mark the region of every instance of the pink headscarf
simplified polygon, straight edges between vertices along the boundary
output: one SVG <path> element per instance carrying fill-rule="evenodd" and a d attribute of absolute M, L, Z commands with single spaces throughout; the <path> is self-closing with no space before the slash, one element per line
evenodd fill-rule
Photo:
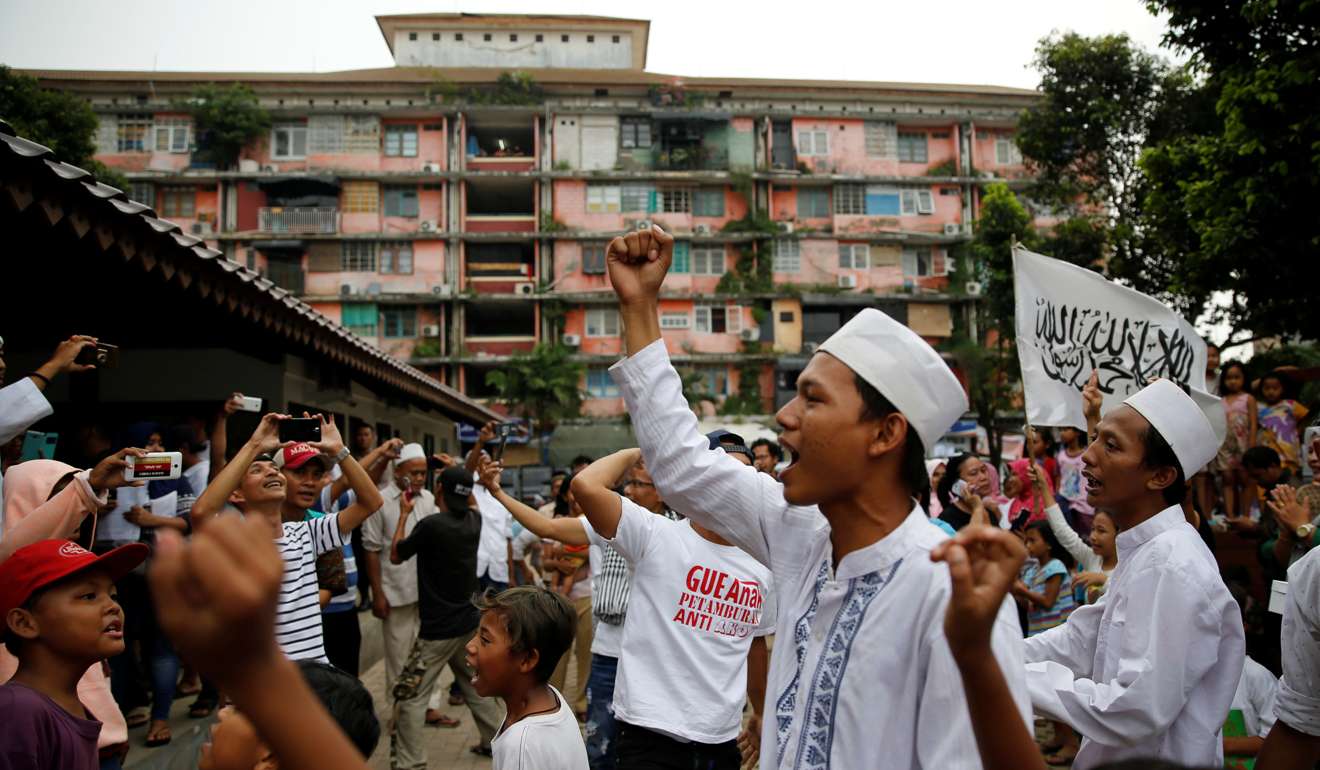
<path fill-rule="evenodd" d="M 1017 497 L 1012 498 L 1009 514 L 1010 521 L 1016 520 L 1023 510 L 1031 512 L 1027 523 L 1047 519 L 1043 509 L 1038 513 L 1034 511 L 1035 501 L 1035 495 L 1029 471 L 1033 461 L 1026 458 L 1013 461 L 1009 464 L 1009 468 L 1020 481 L 1022 488 Z M 1054 492 L 1053 483 L 1048 474 L 1044 474 L 1045 482 L 1050 491 Z"/>
<path fill-rule="evenodd" d="M 4 561 L 17 549 L 44 539 L 68 538 L 88 514 L 97 511 L 98 501 L 90 495 L 80 479 L 75 479 L 52 498 L 49 492 L 60 479 L 79 469 L 53 460 L 37 459 L 13 465 L 4 476 L 4 538 L 0 542 L 0 561 Z M 78 699 L 102 725 L 98 740 L 99 748 L 127 742 L 127 725 L 113 696 L 100 662 L 86 670 L 77 687 Z M 0 683 L 7 682 L 17 669 L 18 660 L 0 645 Z"/>
<path fill-rule="evenodd" d="M 989 462 L 985 462 L 986 471 L 990 479 L 990 493 L 983 498 L 984 502 L 998 506 L 1008 502 L 1008 498 L 1003 495 L 999 473 L 996 467 Z"/>

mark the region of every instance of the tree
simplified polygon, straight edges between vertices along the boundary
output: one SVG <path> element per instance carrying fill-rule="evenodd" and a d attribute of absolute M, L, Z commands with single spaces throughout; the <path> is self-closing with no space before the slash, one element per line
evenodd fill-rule
<path fill-rule="evenodd" d="M 128 185 L 125 177 L 94 159 L 96 148 L 95 138 L 99 123 L 95 113 L 86 101 L 70 93 L 42 88 L 36 78 L 17 73 L 0 64 L 0 116 L 12 125 L 18 135 L 49 147 L 59 160 L 89 170 L 100 182 L 126 190 Z"/>
<path fill-rule="evenodd" d="M 241 151 L 250 143 L 267 135 L 271 126 L 271 116 L 259 103 L 253 90 L 245 84 L 233 84 L 222 86 L 212 83 L 196 87 L 189 99 L 181 105 L 190 112 L 193 117 L 198 147 L 195 155 L 215 163 L 217 167 L 223 169 L 235 166 Z"/>
<path fill-rule="evenodd" d="M 543 442 L 561 420 L 578 416 L 583 396 L 578 385 L 585 372 L 585 365 L 571 360 L 572 350 L 564 345 L 540 343 L 529 353 L 518 353 L 500 369 L 486 373 L 485 382 L 497 391 L 499 400 L 509 407 L 511 413 L 527 418 L 535 435 L 542 437 L 543 460 L 548 460 L 548 446 Z"/>

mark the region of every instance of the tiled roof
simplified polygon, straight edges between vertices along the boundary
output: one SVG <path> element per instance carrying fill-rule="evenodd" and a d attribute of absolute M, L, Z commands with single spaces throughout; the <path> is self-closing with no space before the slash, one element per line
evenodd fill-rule
<path fill-rule="evenodd" d="M 317 354 L 349 368 L 368 379 L 398 389 L 410 397 L 457 419 L 478 423 L 500 418 L 498 414 L 407 364 L 393 358 L 265 278 L 208 247 L 199 238 L 183 233 L 177 224 L 161 219 L 149 206 L 129 199 L 121 190 L 98 182 L 87 170 L 57 160 L 49 148 L 18 136 L 9 124 L 0 119 L 0 166 L 13 166 L 43 189 L 55 188 L 68 197 L 81 198 L 88 203 L 86 229 L 94 231 L 104 249 L 119 240 L 127 261 L 136 261 L 148 270 L 159 267 L 168 276 L 178 275 L 183 286 L 197 285 L 199 297 L 260 324 L 292 343 L 312 348 Z"/>

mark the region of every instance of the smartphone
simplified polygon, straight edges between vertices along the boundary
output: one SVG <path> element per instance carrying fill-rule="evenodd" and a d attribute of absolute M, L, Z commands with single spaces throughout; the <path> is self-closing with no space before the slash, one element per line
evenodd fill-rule
<path fill-rule="evenodd" d="M 509 437 L 513 430 L 513 425 L 508 423 L 502 423 L 497 426 L 497 435 L 499 442 L 494 452 L 491 453 L 492 459 L 497 460 L 501 460 Z"/>
<path fill-rule="evenodd" d="M 182 455 L 178 452 L 163 452 L 161 453 L 151 453 L 141 457 L 130 456 L 126 458 L 127 466 L 124 476 L 127 481 L 175 479 L 180 478 L 182 471 Z"/>
<path fill-rule="evenodd" d="M 319 417 L 311 418 L 297 418 L 284 420 L 279 423 L 279 441 L 284 442 L 290 441 L 313 443 L 321 441 L 321 421 Z"/>
<path fill-rule="evenodd" d="M 262 409 L 263 399 L 259 397 L 240 396 L 238 409 L 247 412 L 260 413 Z"/>
<path fill-rule="evenodd" d="M 118 366 L 119 350 L 117 346 L 104 343 L 96 343 L 95 346 L 84 347 L 75 358 L 75 363 L 82 365 L 94 365 L 99 368 L 114 368 Z"/>
<path fill-rule="evenodd" d="M 953 485 L 951 491 L 952 494 L 955 499 L 962 499 L 966 496 L 968 489 L 968 485 L 966 481 L 962 479 L 958 479 Z"/>
<path fill-rule="evenodd" d="M 58 439 L 58 433 L 50 432 L 26 431 L 22 447 L 21 462 L 37 459 L 54 459 L 55 450 Z"/>

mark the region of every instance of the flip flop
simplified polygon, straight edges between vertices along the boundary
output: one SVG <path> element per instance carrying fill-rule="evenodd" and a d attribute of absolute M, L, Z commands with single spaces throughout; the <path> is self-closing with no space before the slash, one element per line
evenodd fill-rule
<path fill-rule="evenodd" d="M 171 732 L 168 723 L 163 723 L 157 727 L 154 734 L 149 731 L 145 741 L 145 747 L 152 748 L 166 745 L 171 742 L 172 738 Z"/>
<path fill-rule="evenodd" d="M 459 720 L 439 712 L 428 712 L 425 722 L 427 726 L 434 727 L 455 728 L 461 724 Z"/>

